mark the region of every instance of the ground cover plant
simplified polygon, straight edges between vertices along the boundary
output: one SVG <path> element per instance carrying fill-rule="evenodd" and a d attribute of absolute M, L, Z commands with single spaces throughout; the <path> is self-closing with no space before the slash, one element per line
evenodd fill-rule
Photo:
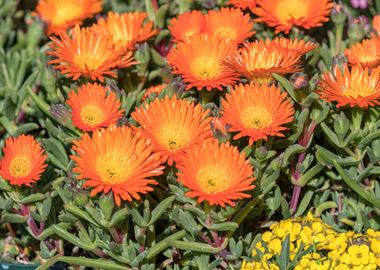
<path fill-rule="evenodd" d="M 240 269 L 244 270 L 261 269 L 379 269 L 380 265 L 380 18 L 380 0 L 331 1 L 327 0 L 111 0 L 0 0 L 0 268 L 13 269 L 23 266 L 29 269 Z"/>

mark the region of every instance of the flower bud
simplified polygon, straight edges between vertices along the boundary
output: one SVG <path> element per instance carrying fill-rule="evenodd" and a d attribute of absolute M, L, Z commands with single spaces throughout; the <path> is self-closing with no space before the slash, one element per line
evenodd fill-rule
<path fill-rule="evenodd" d="M 307 87 L 308 85 L 308 78 L 307 74 L 306 74 L 302 72 L 296 72 L 290 77 L 290 81 L 292 86 L 295 90 L 303 89 Z"/>
<path fill-rule="evenodd" d="M 103 215 L 106 220 L 110 220 L 111 217 L 113 212 L 114 206 L 115 205 L 114 202 L 113 194 L 111 193 L 107 193 L 109 194 L 102 194 L 100 197 L 99 201 L 99 205 Z"/>
<path fill-rule="evenodd" d="M 344 137 L 349 129 L 350 125 L 349 121 L 343 112 L 335 118 L 334 125 L 334 129 L 335 133 L 339 136 Z"/>
<path fill-rule="evenodd" d="M 359 16 L 358 18 L 355 18 L 351 20 L 348 28 L 348 36 L 351 41 L 355 43 L 361 40 L 369 33 L 370 29 L 370 25 L 367 17 L 363 16 Z"/>
<path fill-rule="evenodd" d="M 64 124 L 68 123 L 69 119 L 70 121 L 71 114 L 65 105 L 61 104 L 54 104 L 56 105 L 52 105 L 49 110 L 53 117 Z"/>
<path fill-rule="evenodd" d="M 347 17 L 346 13 L 342 4 L 343 3 L 334 3 L 334 5 L 331 12 L 331 17 L 332 21 L 336 24 L 344 24 L 345 21 Z"/>

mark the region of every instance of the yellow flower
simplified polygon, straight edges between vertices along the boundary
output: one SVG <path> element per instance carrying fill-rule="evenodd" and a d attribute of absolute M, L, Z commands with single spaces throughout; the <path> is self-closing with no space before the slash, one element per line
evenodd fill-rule
<path fill-rule="evenodd" d="M 282 247 L 282 243 L 280 239 L 274 239 L 268 243 L 268 247 L 270 251 L 276 254 L 280 254 Z"/>
<path fill-rule="evenodd" d="M 352 260 L 352 264 L 356 266 L 363 264 L 365 265 L 369 263 L 369 247 L 366 245 L 353 245 L 348 248 L 348 254 L 351 256 Z"/>
<path fill-rule="evenodd" d="M 262 235 L 262 240 L 267 243 L 273 238 L 273 236 L 272 232 L 268 231 L 266 232 Z"/>

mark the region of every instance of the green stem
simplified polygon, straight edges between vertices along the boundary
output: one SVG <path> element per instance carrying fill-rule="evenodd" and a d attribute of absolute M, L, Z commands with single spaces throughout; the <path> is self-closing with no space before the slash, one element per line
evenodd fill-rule
<path fill-rule="evenodd" d="M 202 106 L 204 106 L 211 101 L 212 101 L 213 98 L 215 94 L 215 91 L 214 90 L 210 91 L 205 90 L 207 89 L 203 89 L 199 92 Z"/>
<path fill-rule="evenodd" d="M 98 269 L 115 270 L 131 270 L 133 269 L 116 263 L 115 262 L 99 259 L 94 259 L 83 257 L 72 257 L 66 256 L 56 255 L 37 268 L 36 270 L 46 270 L 57 262 L 59 261 L 72 265 L 77 265 L 86 267 L 90 267 Z"/>
<path fill-rule="evenodd" d="M 336 48 L 335 46 L 335 51 L 334 55 L 337 55 L 341 53 L 342 47 L 342 43 L 344 27 L 344 23 L 338 23 L 340 24 L 336 24 L 336 31 L 335 42 Z"/>

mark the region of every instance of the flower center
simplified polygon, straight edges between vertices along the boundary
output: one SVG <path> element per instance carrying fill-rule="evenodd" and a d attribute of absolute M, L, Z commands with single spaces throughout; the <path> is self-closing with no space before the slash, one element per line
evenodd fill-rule
<path fill-rule="evenodd" d="M 258 73 L 253 75 L 250 81 L 253 82 L 260 84 L 266 84 L 268 85 L 274 81 L 272 75 L 269 73 L 264 73 L 262 74 Z"/>
<path fill-rule="evenodd" d="M 354 98 L 358 98 L 359 96 L 364 97 L 370 96 L 371 95 L 375 92 L 373 88 L 363 87 L 365 88 L 357 87 L 353 86 L 343 90 L 343 95 L 347 97 Z"/>
<path fill-rule="evenodd" d="M 189 140 L 189 133 L 176 127 L 172 126 L 166 126 L 162 128 L 158 134 L 158 141 L 165 147 L 170 150 L 175 151 L 184 147 Z"/>
<path fill-rule="evenodd" d="M 304 0 L 283 0 L 277 4 L 276 10 L 276 14 L 280 22 L 285 23 L 294 19 L 299 19 L 303 17 L 307 16 L 309 11 L 307 5 Z"/>
<path fill-rule="evenodd" d="M 198 57 L 191 63 L 190 68 L 191 70 L 195 76 L 201 79 L 205 79 L 214 78 L 220 74 L 221 70 L 220 66 L 215 59 L 211 59 L 207 57 Z"/>
<path fill-rule="evenodd" d="M 202 190 L 204 192 L 208 194 L 213 194 L 221 192 L 225 190 L 229 185 L 230 180 L 224 168 L 217 166 L 208 166 L 199 170 L 196 176 L 198 183 Z"/>
<path fill-rule="evenodd" d="M 191 37 L 198 32 L 196 31 L 188 30 L 190 31 L 185 32 L 183 35 L 184 39 L 187 39 Z"/>
<path fill-rule="evenodd" d="M 237 34 L 235 30 L 229 27 L 220 27 L 215 30 L 215 34 L 220 36 L 220 37 L 224 38 L 228 40 L 235 40 L 237 38 Z"/>
<path fill-rule="evenodd" d="M 11 160 L 9 168 L 10 175 L 16 178 L 19 178 L 27 176 L 30 173 L 31 169 L 30 159 L 24 156 L 16 156 Z"/>
<path fill-rule="evenodd" d="M 103 121 L 104 117 L 103 111 L 97 106 L 92 105 L 88 105 L 83 107 L 80 114 L 82 122 L 91 127 L 95 126 L 99 124 Z"/>
<path fill-rule="evenodd" d="M 114 184 L 125 182 L 131 174 L 130 163 L 129 157 L 115 152 L 104 154 L 99 156 L 96 161 L 96 168 L 98 174 L 105 183 Z"/>
<path fill-rule="evenodd" d="M 80 69 L 85 70 L 93 71 L 97 69 L 101 64 L 101 61 L 102 59 L 95 55 L 87 54 L 79 54 L 75 56 L 73 61 L 75 65 L 79 67 Z"/>
<path fill-rule="evenodd" d="M 73 1 L 67 1 L 63 4 L 58 4 L 56 8 L 55 9 L 54 16 L 52 16 L 52 23 L 55 25 L 63 25 L 64 23 L 80 17 L 83 12 L 82 8 L 80 4 L 76 4 L 75 5 Z"/>
<path fill-rule="evenodd" d="M 272 122 L 272 117 L 270 113 L 264 108 L 260 107 L 249 107 L 243 111 L 241 115 L 241 119 L 245 126 L 249 128 L 256 129 L 260 129 L 268 127 Z"/>

